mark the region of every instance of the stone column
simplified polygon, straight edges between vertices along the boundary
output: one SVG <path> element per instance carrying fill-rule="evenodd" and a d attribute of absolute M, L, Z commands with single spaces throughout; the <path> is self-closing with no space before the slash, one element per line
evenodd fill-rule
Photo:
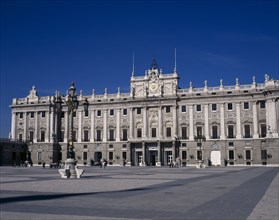
<path fill-rule="evenodd" d="M 172 144 L 172 161 L 175 161 L 176 160 L 175 149 L 175 141 L 173 141 Z"/>
<path fill-rule="evenodd" d="M 78 142 L 81 142 L 83 138 L 82 137 L 82 111 L 80 111 L 82 110 L 78 111 Z"/>
<path fill-rule="evenodd" d="M 178 137 L 177 130 L 177 107 L 176 104 L 173 108 L 173 131 L 174 137 Z"/>
<path fill-rule="evenodd" d="M 146 143 L 142 142 L 142 154 L 143 164 L 141 165 L 145 166 L 146 157 L 145 159 L 146 156 L 145 151 L 145 144 Z"/>
<path fill-rule="evenodd" d="M 161 145 L 159 140 L 158 143 L 158 161 L 156 165 L 157 166 L 161 166 Z"/>
<path fill-rule="evenodd" d="M 24 112 L 24 127 L 23 140 L 26 140 L 27 138 L 27 112 Z"/>
<path fill-rule="evenodd" d="M 257 104 L 255 101 L 253 104 L 253 138 L 259 138 L 258 127 L 258 121 L 257 108 Z"/>
<path fill-rule="evenodd" d="M 91 118 L 91 131 L 90 138 L 90 142 L 94 142 L 95 140 L 94 139 L 95 135 L 94 137 L 95 129 L 95 110 L 93 110 L 90 112 Z"/>
<path fill-rule="evenodd" d="M 236 103 L 236 139 L 240 139 L 242 138 L 241 125 L 241 118 L 240 111 L 241 113 L 240 105 L 241 105 L 240 103 Z"/>
<path fill-rule="evenodd" d="M 268 136 L 271 137 L 278 137 L 277 119 L 276 110 L 276 104 L 275 99 L 270 99 L 266 101 L 266 118 L 268 129 Z"/>
<path fill-rule="evenodd" d="M 117 109 L 116 112 L 116 141 L 120 141 L 120 124 L 121 126 L 120 121 L 120 109 Z"/>
<path fill-rule="evenodd" d="M 50 142 L 50 129 L 51 131 L 50 126 L 50 111 L 46 111 L 46 123 L 47 121 L 46 128 L 46 142 Z M 35 138 L 38 138 L 38 134 L 39 130 L 37 132 L 37 137 Z"/>
<path fill-rule="evenodd" d="M 148 136 L 147 133 L 147 109 L 145 106 L 143 109 L 143 138 L 146 138 Z"/>
<path fill-rule="evenodd" d="M 159 135 L 159 139 L 162 139 L 163 135 L 163 131 L 162 133 L 163 129 L 164 125 L 163 127 L 162 116 L 162 110 L 161 106 L 159 106 L 158 111 L 158 121 L 159 125 L 158 123 Z"/>
<path fill-rule="evenodd" d="M 38 132 L 38 112 L 36 112 L 34 113 L 35 121 L 34 135 L 33 140 L 35 144 L 37 142 Z M 45 141 L 48 142 L 47 137 Z"/>
<path fill-rule="evenodd" d="M 204 104 L 204 114 L 205 120 L 204 118 L 205 122 L 205 136 L 207 140 L 210 139 L 209 134 L 209 123 L 208 119 L 209 121 L 209 117 L 208 110 L 209 106 L 208 104 Z"/>
<path fill-rule="evenodd" d="M 67 143 L 69 138 L 69 116 L 68 111 L 65 111 L 64 116 L 65 125 L 64 138 L 64 143 Z"/>
<path fill-rule="evenodd" d="M 190 105 L 189 108 L 189 124 L 190 128 L 189 133 L 189 140 L 194 140 L 194 127 L 193 112 L 193 105 Z"/>
<path fill-rule="evenodd" d="M 15 133 L 16 129 L 16 113 L 14 112 L 12 112 L 12 116 L 11 129 L 11 138 L 12 140 L 16 139 L 16 131 Z"/>
<path fill-rule="evenodd" d="M 225 139 L 225 121 L 224 116 L 225 118 L 224 111 L 224 103 L 221 103 L 220 106 L 220 139 Z"/>
<path fill-rule="evenodd" d="M 52 108 L 50 111 L 50 142 L 53 143 L 53 139 L 54 129 L 54 116 Z"/>
<path fill-rule="evenodd" d="M 133 139 L 134 134 L 133 136 L 134 130 L 134 126 L 133 119 L 134 121 L 133 116 L 133 108 L 130 108 L 129 117 L 130 115 L 130 139 Z"/>
<path fill-rule="evenodd" d="M 104 113 L 103 120 L 104 124 L 103 129 L 103 142 L 107 142 L 107 109 L 104 109 Z"/>

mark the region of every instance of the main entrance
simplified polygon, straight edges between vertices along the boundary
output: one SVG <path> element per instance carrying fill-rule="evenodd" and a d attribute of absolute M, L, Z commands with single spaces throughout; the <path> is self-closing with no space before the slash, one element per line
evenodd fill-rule
<path fill-rule="evenodd" d="M 211 156 L 210 158 L 212 166 L 221 166 L 221 155 L 220 146 L 216 144 L 213 144 L 211 147 Z"/>

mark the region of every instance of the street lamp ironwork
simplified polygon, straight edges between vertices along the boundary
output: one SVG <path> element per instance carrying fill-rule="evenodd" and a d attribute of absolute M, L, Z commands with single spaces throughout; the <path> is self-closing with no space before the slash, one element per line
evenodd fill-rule
<path fill-rule="evenodd" d="M 199 129 L 197 136 L 194 137 L 194 139 L 198 144 L 199 148 L 199 152 L 197 156 L 198 156 L 198 164 L 199 168 L 201 168 L 205 167 L 203 163 L 202 154 L 202 141 L 204 142 L 206 141 L 206 137 L 203 135 L 202 135 L 200 130 Z"/>
<path fill-rule="evenodd" d="M 74 112 L 78 109 L 79 103 L 78 99 L 74 82 L 72 82 L 71 86 L 68 93 L 67 99 L 63 99 L 61 95 L 57 94 L 56 96 L 55 105 L 58 111 L 62 110 L 62 105 L 65 104 L 68 108 L 68 113 L 70 116 L 70 140 L 68 140 L 68 144 L 67 159 L 65 162 L 65 166 L 64 173 L 67 178 L 73 178 L 80 177 L 79 173 L 81 172 L 80 170 L 76 168 L 76 165 L 77 161 L 75 160 L 74 143 Z M 87 99 L 87 97 L 83 103 L 84 111 L 88 111 L 89 103 Z M 62 177 L 62 170 L 61 172 L 59 171 Z M 83 169 L 82 172 L 83 174 Z"/>

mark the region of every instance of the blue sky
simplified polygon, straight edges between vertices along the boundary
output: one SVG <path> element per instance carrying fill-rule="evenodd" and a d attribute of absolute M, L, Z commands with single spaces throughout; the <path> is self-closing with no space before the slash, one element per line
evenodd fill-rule
<path fill-rule="evenodd" d="M 163 69 L 163 73 L 169 73 L 173 71 L 174 65 L 174 47 L 177 52 L 177 70 L 180 77 L 180 87 L 187 88 L 191 80 L 196 88 L 203 86 L 204 80 L 208 80 L 208 86 L 219 86 L 219 80 L 223 79 L 224 85 L 231 85 L 235 83 L 235 77 L 239 78 L 241 84 L 247 84 L 252 82 L 252 77 L 256 76 L 257 82 L 263 82 L 265 72 L 273 78 L 279 79 L 279 42 L 279 1 L 265 0 L 221 0 L 152 0 L 118 1 L 114 0 L 106 1 L 74 1 L 6 0 L 1 0 L 1 106 L 1 124 L 0 137 L 7 137 L 10 130 L 11 116 L 10 104 L 15 97 L 19 98 L 26 97 L 34 84 L 40 96 L 53 95 L 57 89 L 63 93 L 67 90 L 71 82 L 75 81 L 78 90 L 82 89 L 84 95 L 90 95 L 93 88 L 100 95 L 107 87 L 109 93 L 116 93 L 119 86 L 123 92 L 128 92 L 132 66 L 132 57 L 135 53 L 135 75 L 144 75 L 144 71 L 150 67 L 153 57 L 157 59 L 159 68 Z"/>

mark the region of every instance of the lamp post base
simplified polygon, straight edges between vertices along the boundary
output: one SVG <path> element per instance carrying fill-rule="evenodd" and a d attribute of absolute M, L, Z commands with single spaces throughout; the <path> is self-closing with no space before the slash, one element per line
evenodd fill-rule
<path fill-rule="evenodd" d="M 200 169 L 201 168 L 205 168 L 206 167 L 202 160 L 199 160 L 196 166 L 196 168 Z"/>
<path fill-rule="evenodd" d="M 84 171 L 83 169 L 79 169 L 76 165 L 77 161 L 76 160 L 72 158 L 68 158 L 65 162 L 65 166 L 64 169 L 59 169 L 59 172 L 61 176 L 61 178 L 80 178 Z"/>

